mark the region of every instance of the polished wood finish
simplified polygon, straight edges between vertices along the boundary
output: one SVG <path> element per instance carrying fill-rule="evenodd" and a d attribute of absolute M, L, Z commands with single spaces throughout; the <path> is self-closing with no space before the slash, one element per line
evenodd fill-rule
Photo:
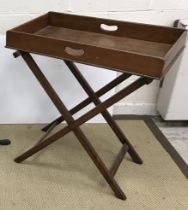
<path fill-rule="evenodd" d="M 139 23 L 124 21 L 108 19 L 92 17 L 75 15 L 71 14 L 65 14 L 54 12 L 49 12 L 49 20 L 48 25 L 50 25 L 58 27 L 63 27 L 76 30 L 87 31 L 95 33 L 106 34 L 114 36 L 123 37 L 127 37 L 136 39 L 149 41 L 163 43 L 167 43 L 171 44 L 175 43 L 184 30 L 180 30 L 177 28 L 168 27 L 164 26 L 159 26 L 148 24 Z M 118 30 L 117 30 L 113 33 L 109 31 L 101 30 L 100 26 L 101 24 L 105 24 L 110 26 L 114 26 L 114 25 L 118 27 Z"/>
<path fill-rule="evenodd" d="M 44 134 L 33 146 L 35 146 L 44 141 L 49 135 L 58 124 L 57 122 L 53 122 L 49 127 L 48 129 Z"/>
<path fill-rule="evenodd" d="M 154 78 L 160 79 L 183 48 L 186 36 L 186 32 L 180 29 L 119 21 L 65 14 L 50 12 L 38 18 L 37 18 L 7 32 L 7 42 L 6 46 L 17 50 L 14 54 L 15 57 L 21 56 L 43 88 L 59 112 L 61 116 L 42 129 L 46 132 L 36 144 L 22 154 L 15 158 L 16 163 L 20 163 L 61 138 L 70 132 L 74 134 L 91 159 L 113 191 L 117 198 L 125 200 L 126 196 L 114 178 L 117 171 L 126 153 L 128 153 L 135 163 L 142 164 L 142 160 L 132 145 L 119 127 L 113 119 L 107 109 L 115 103 L 142 87 L 151 83 Z M 63 59 L 69 69 L 87 94 L 88 97 L 69 111 L 44 75 L 30 53 L 31 52 Z M 101 113 L 122 145 L 122 147 L 109 170 L 79 126 L 99 114 Z M 76 66 L 72 61 L 94 65 L 116 70 L 122 72 L 122 75 L 112 81 L 96 92 L 94 91 Z M 138 79 L 109 98 L 102 102 L 99 97 L 103 95 L 116 86 L 133 75 L 141 75 Z M 94 103 L 95 107 L 75 120 L 72 116 L 90 103 Z M 63 128 L 49 136 L 52 130 L 64 120 L 68 124 Z"/>
<path fill-rule="evenodd" d="M 126 153 L 129 149 L 129 147 L 125 144 L 124 144 L 121 149 L 116 158 L 110 169 L 110 173 L 112 177 L 114 177 L 123 159 Z"/>
<path fill-rule="evenodd" d="M 50 56 L 60 58 L 71 61 L 76 61 L 82 63 L 99 66 L 123 72 L 128 72 L 140 75 L 144 75 L 155 78 L 161 78 L 168 68 L 177 55 L 182 49 L 184 45 L 186 37 L 186 31 L 181 29 L 166 27 L 143 24 L 103 19 L 99 18 L 85 17 L 74 15 L 51 12 L 47 14 L 11 30 L 7 32 L 7 47 Z M 111 27 L 115 27 L 117 30 L 111 30 Z M 101 26 L 105 24 L 106 30 Z"/>
<path fill-rule="evenodd" d="M 38 66 L 32 57 L 28 52 L 19 51 L 13 54 L 17 58 L 20 54 L 24 60 L 35 76 L 45 91 L 60 113 L 67 123 L 67 126 L 49 137 L 47 136 L 58 123 L 57 119 L 53 124 L 51 124 L 48 130 L 40 140 L 31 148 L 19 156 L 14 160 L 18 163 L 20 163 L 29 157 L 38 152 L 49 145 L 58 140 L 71 131 L 72 131 L 88 154 L 109 185 L 117 197 L 123 200 L 127 199 L 126 198 L 125 194 L 115 180 L 114 176 L 120 164 L 123 159 L 123 155 L 128 151 L 132 158 L 136 163 L 142 163 L 141 159 L 120 129 L 116 124 L 106 109 L 121 99 L 125 96 L 128 95 L 144 85 L 152 82 L 152 79 L 145 78 L 141 78 L 103 102 L 100 101 L 96 93 L 92 90 L 90 86 L 85 79 L 78 70 L 74 64 L 68 61 L 65 61 L 70 70 L 76 78 L 80 83 L 89 96 L 89 99 L 97 106 L 76 120 L 72 116 L 72 115 L 67 109 L 59 97 Z M 123 145 L 123 148 L 118 155 L 110 170 L 107 169 L 107 168 L 93 147 L 85 135 L 79 127 L 80 125 L 100 113 L 103 115 Z M 114 83 L 121 82 L 122 80 L 122 76 L 107 85 L 103 88 L 98 93 L 106 92 L 107 91 L 106 87 L 110 88 L 114 86 Z M 129 75 L 125 73 L 124 79 L 128 79 Z"/>
<path fill-rule="evenodd" d="M 54 38 L 60 40 L 64 39 L 69 41 L 72 42 L 76 42 L 87 45 L 89 44 L 93 46 L 99 46 L 106 49 L 111 49 L 119 51 L 131 51 L 137 53 L 149 54 L 152 56 L 164 57 L 166 53 L 170 50 L 171 46 L 171 44 L 165 43 L 160 43 L 142 40 L 125 37 L 113 36 L 109 34 L 104 34 L 103 33 L 102 38 L 100 33 L 91 33 L 91 32 L 72 29 L 67 28 L 51 26 L 48 26 L 36 32 L 35 34 L 42 36 L 48 37 L 53 39 Z M 145 46 L 145 48 L 142 47 Z"/>
<path fill-rule="evenodd" d="M 100 97 L 115 87 L 122 82 L 129 78 L 132 75 L 128 74 L 124 73 L 125 74 L 122 74 L 115 79 L 111 82 L 110 82 L 106 85 L 97 91 L 96 94 L 97 97 Z M 73 115 L 88 105 L 92 102 L 92 100 L 89 96 L 88 98 L 84 100 L 77 105 L 69 111 Z M 54 122 L 58 123 L 59 124 L 64 121 L 63 116 L 60 116 L 48 125 L 43 128 L 42 130 L 46 132 Z"/>
<path fill-rule="evenodd" d="M 142 160 L 141 159 L 128 140 L 123 133 L 120 128 L 117 124 L 112 118 L 110 114 L 107 110 L 105 110 L 101 112 L 102 115 L 111 128 L 122 144 L 127 144 L 129 148 L 129 153 L 132 158 L 134 162 L 141 164 L 142 164 Z M 65 61 L 66 64 L 72 73 L 85 91 L 88 95 L 93 101 L 93 102 L 96 106 L 101 104 L 101 102 L 100 100 L 93 90 L 89 84 L 83 76 L 79 71 L 75 64 L 71 63 L 73 62 Z"/>
<path fill-rule="evenodd" d="M 24 153 L 15 159 L 17 163 L 18 162 L 19 163 L 23 161 L 47 146 L 58 140 L 65 135 L 71 131 L 75 128 L 81 125 L 85 122 L 87 121 L 101 112 L 101 108 L 102 110 L 106 109 L 112 105 L 112 104 L 108 102 L 112 101 L 110 100 L 113 99 L 113 101 L 118 101 L 140 88 L 146 84 L 148 84 L 148 81 L 143 79 L 140 79 L 135 82 L 116 94 L 110 98 L 106 100 L 104 106 L 99 105 L 95 108 L 94 108 L 76 120 L 70 125 L 72 126 L 67 126 L 62 129 L 56 133 L 49 137 L 44 141 L 38 144 L 37 147 L 32 148 L 28 150 Z"/>

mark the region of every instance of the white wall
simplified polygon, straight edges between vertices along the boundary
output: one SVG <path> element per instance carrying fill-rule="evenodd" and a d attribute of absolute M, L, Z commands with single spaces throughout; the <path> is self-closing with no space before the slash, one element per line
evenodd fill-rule
<path fill-rule="evenodd" d="M 23 61 L 21 57 L 15 59 L 12 54 L 13 50 L 4 49 L 5 37 L 0 37 L 0 53 L 1 57 L 0 62 L 0 99 L 1 97 L 0 106 L 0 123 L 44 123 L 49 122 L 59 116 L 59 114 L 52 103 L 47 96 L 30 70 Z M 65 65 L 63 61 L 52 58 L 46 58 L 48 57 L 34 55 L 35 59 L 60 97 L 62 98 L 66 106 L 70 109 L 87 97 L 86 93 L 82 89 L 71 73 Z M 106 70 L 79 64 L 78 67 L 81 69 L 84 76 L 90 83 L 93 88 L 97 90 L 116 77 L 116 73 L 113 71 L 106 72 Z M 97 116 L 89 122 L 104 122 L 104 120 L 101 116 Z M 82 113 L 93 107 L 93 105 L 87 107 L 84 111 L 79 113 L 74 117 L 78 117 Z M 113 89 L 101 99 L 111 96 L 114 91 Z M 112 113 L 112 107 L 109 111 Z"/>
<path fill-rule="evenodd" d="M 12 1 L 8 0 L 0 0 L 0 33 L 4 34 L 6 30 L 33 17 L 46 12 L 50 10 L 51 11 L 69 12 L 88 15 L 118 19 L 134 21 L 150 23 L 164 25 L 172 25 L 174 20 L 182 18 L 188 18 L 188 0 L 102 0 L 98 1 L 88 0 L 81 0 L 77 1 L 73 0 L 34 0 L 30 1 L 20 0 L 16 0 Z"/>
<path fill-rule="evenodd" d="M 115 19 L 133 21 L 141 22 L 164 25 L 173 25 L 174 20 L 179 19 L 184 19 L 188 18 L 188 0 L 115 0 L 103 0 L 99 1 L 87 0 L 81 0 L 77 1 L 73 0 L 32 0 L 34 1 L 16 0 L 12 1 L 8 0 L 0 0 L 0 34 L 5 34 L 6 30 L 47 11 L 51 10 L 63 12 L 77 13 L 78 14 L 95 16 Z M 155 114 L 155 107 L 158 90 L 158 82 L 154 82 L 151 86 L 145 87 L 117 104 L 114 109 L 114 114 Z M 126 83 L 117 88 L 117 90 L 128 84 Z M 50 58 L 47 63 L 55 63 Z M 31 97 L 37 97 L 33 91 L 31 95 Z M 33 122 L 32 118 L 26 118 Z M 3 74 L 8 74 L 5 70 Z M 9 83 L 14 83 L 12 79 Z M 40 110 L 38 106 L 38 111 L 40 114 Z M 47 119 L 43 119 L 42 121 L 49 120 Z M 15 96 L 19 98 L 19 94 Z M 50 115 L 50 111 L 47 113 Z"/>

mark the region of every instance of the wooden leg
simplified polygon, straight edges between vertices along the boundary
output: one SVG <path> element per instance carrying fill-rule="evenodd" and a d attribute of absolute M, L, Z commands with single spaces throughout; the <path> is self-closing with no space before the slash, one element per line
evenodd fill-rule
<path fill-rule="evenodd" d="M 111 177 L 110 173 L 103 162 L 102 161 L 95 150 L 90 143 L 87 138 L 78 126 L 75 126 L 72 131 L 86 151 L 92 160 L 103 176 L 106 180 L 109 185 L 114 192 L 117 197 L 125 201 L 126 197 L 126 196 L 112 176 Z M 70 114 L 65 106 L 54 90 L 37 65 L 30 55 L 29 53 L 22 53 L 22 56 L 38 80 L 45 91 L 53 102 L 56 107 L 62 115 L 70 127 L 74 122 L 74 120 L 71 114 Z M 35 146 L 37 147 L 40 143 L 39 143 Z M 41 143 L 45 142 L 43 141 L 43 139 Z"/>
<path fill-rule="evenodd" d="M 114 177 L 123 159 L 125 155 L 129 148 L 126 144 L 124 144 L 121 149 L 116 158 L 110 169 L 110 173 L 112 177 L 113 176 Z"/>
<path fill-rule="evenodd" d="M 44 141 L 39 143 L 39 144 L 23 153 L 23 154 L 16 158 L 15 161 L 20 163 L 34 154 L 38 152 L 42 149 L 46 147 L 65 135 L 74 129 L 90 119 L 103 111 L 126 96 L 130 94 L 146 84 L 148 84 L 153 80 L 144 78 L 141 78 L 136 81 L 117 93 L 113 96 L 108 99 L 101 104 L 98 105 L 94 108 L 76 120 L 74 122 L 71 126 L 67 126 L 59 131 L 55 134 L 48 138 Z M 38 66 L 36 65 L 37 64 L 31 66 L 29 62 L 35 62 L 32 60 L 30 61 L 31 58 L 29 54 L 28 57 L 29 55 L 29 60 L 25 58 L 25 54 L 26 53 L 22 52 L 22 55 L 24 59 L 30 68 L 33 69 L 33 66 L 34 66 L 35 71 L 33 73 L 35 74 L 38 79 L 38 73 L 37 74 L 35 73 L 36 69 L 38 71 Z"/>
<path fill-rule="evenodd" d="M 35 146 L 44 141 L 49 135 L 52 131 L 57 125 L 57 124 L 55 121 L 49 128 L 47 132 L 45 132 L 43 136 L 42 135 L 41 139 L 40 139 L 33 145 Z"/>
<path fill-rule="evenodd" d="M 84 134 L 81 130 L 80 128 L 77 128 L 73 131 L 75 135 L 76 136 L 80 143 L 85 149 L 87 153 L 90 157 L 94 163 L 105 179 L 110 186 L 117 198 L 124 200 L 126 199 L 126 197 L 124 193 L 113 177 L 110 172 L 105 165 L 93 147 L 88 140 Z"/>
<path fill-rule="evenodd" d="M 137 81 L 125 88 L 118 93 L 108 99 L 101 104 L 97 106 L 76 120 L 70 125 L 72 126 L 67 126 L 62 129 L 50 137 L 49 137 L 44 141 L 41 142 L 34 147 L 28 150 L 24 153 L 15 159 L 15 161 L 20 163 L 34 154 L 38 152 L 42 149 L 46 147 L 65 135 L 82 124 L 98 114 L 101 113 L 102 110 L 106 109 L 112 105 L 126 96 L 138 89 L 144 85 L 148 83 L 148 81 L 146 81 L 143 79 L 138 79 Z"/>
<path fill-rule="evenodd" d="M 95 93 L 98 96 L 96 97 L 100 97 L 115 87 L 122 82 L 129 78 L 132 75 L 125 73 L 123 73 L 123 74 L 116 78 L 112 81 L 100 89 Z M 69 112 L 73 115 L 88 105 L 93 101 L 92 98 L 89 97 L 83 101 L 70 110 Z M 50 128 L 52 124 L 56 123 L 59 124 L 64 121 L 63 117 L 61 116 L 59 117 L 55 120 L 43 128 L 42 131 L 46 131 L 45 132 Z"/>
<path fill-rule="evenodd" d="M 126 137 L 124 135 L 120 128 L 112 118 L 110 114 L 107 110 L 105 110 L 101 112 L 102 115 L 114 132 L 122 144 L 127 144 L 129 148 L 128 152 L 132 158 L 135 163 L 141 164 L 143 163 L 142 160 L 133 147 Z M 72 73 L 80 84 L 88 95 L 93 101 L 95 105 L 97 105 L 101 104 L 101 102 L 100 100 L 89 84 L 83 76 L 78 69 L 72 62 L 68 61 L 64 61 Z"/>
<path fill-rule="evenodd" d="M 151 80 L 143 78 L 139 79 L 132 84 L 125 88 L 121 91 L 108 99 L 102 103 L 95 99 L 98 104 L 97 106 L 88 112 L 78 119 L 74 120 L 71 114 L 67 109 L 61 100 L 48 81 L 42 72 L 29 53 L 20 51 L 21 56 L 22 56 L 26 63 L 30 68 L 33 73 L 38 80 L 45 91 L 56 107 L 67 123 L 69 125 L 64 128 L 45 140 L 43 139 L 30 149 L 15 159 L 16 162 L 21 162 L 32 155 L 54 142 L 56 141 L 64 135 L 72 131 L 88 154 L 109 185 L 114 192 L 117 197 L 124 200 L 127 198 L 113 177 L 119 165 L 122 160 L 122 157 L 125 153 L 125 149 L 128 148 L 126 144 L 125 145 L 126 148 L 123 147 L 123 149 L 119 154 L 115 162 L 110 170 L 108 170 L 91 144 L 87 138 L 79 127 L 81 125 L 85 122 L 93 117 L 98 114 L 105 111 L 106 109 L 115 103 L 144 85 L 150 83 Z"/>

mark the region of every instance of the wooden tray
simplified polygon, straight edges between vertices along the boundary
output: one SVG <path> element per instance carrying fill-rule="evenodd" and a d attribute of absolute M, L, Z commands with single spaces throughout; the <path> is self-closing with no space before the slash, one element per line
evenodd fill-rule
<path fill-rule="evenodd" d="M 92 65 L 94 65 L 122 71 L 130 72 L 132 74 L 144 75 L 155 78 L 161 78 L 163 74 L 181 51 L 183 49 L 186 37 L 186 31 L 181 29 L 166 27 L 143 24 L 104 19 L 51 12 L 49 13 L 35 19 L 7 32 L 7 40 L 6 47 L 24 51 L 31 52 L 64 59 Z"/>

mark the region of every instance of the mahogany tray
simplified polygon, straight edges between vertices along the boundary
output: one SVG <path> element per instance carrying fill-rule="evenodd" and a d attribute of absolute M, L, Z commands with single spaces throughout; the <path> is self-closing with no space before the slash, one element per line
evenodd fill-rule
<path fill-rule="evenodd" d="M 161 78 L 184 47 L 186 36 L 186 31 L 182 29 L 144 24 L 129 22 L 105 19 L 67 14 L 52 12 L 46 14 L 26 23 L 7 32 L 7 40 L 6 47 L 15 49 L 49 56 L 63 59 L 107 68 L 139 75 L 143 75 L 157 79 Z"/>

